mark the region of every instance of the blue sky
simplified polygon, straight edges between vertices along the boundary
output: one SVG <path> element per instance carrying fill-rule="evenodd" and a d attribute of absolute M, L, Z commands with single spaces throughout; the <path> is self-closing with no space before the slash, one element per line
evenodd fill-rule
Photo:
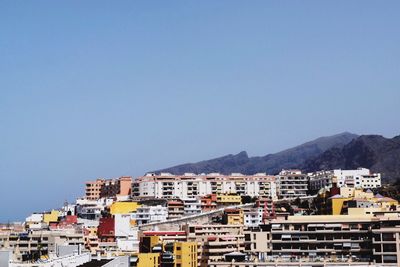
<path fill-rule="evenodd" d="M 152 1 L 1 1 L 0 6 L 0 175 L 2 185 L 0 189 L 0 221 L 24 219 L 30 212 L 50 209 L 83 194 L 83 182 L 98 177 L 138 176 L 147 171 L 187 162 L 192 162 L 246 150 L 251 155 L 262 155 L 275 152 L 321 136 L 347 131 L 362 134 L 380 134 L 391 137 L 399 134 L 400 70 L 400 25 L 398 1 Z"/>

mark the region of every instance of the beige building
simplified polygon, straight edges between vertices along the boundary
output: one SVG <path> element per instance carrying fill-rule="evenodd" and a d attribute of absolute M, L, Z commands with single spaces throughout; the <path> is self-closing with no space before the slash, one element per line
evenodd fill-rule
<path fill-rule="evenodd" d="M 270 222 L 271 240 L 271 249 L 268 253 L 270 261 L 306 261 L 310 262 L 323 261 L 346 262 L 360 262 L 380 264 L 395 264 L 400 263 L 400 251 L 399 247 L 400 241 L 400 228 L 395 226 L 400 225 L 400 219 L 397 213 L 382 213 L 378 216 L 370 215 L 341 215 L 331 216 L 327 215 L 307 216 L 289 216 L 286 220 L 278 219 Z"/>
<path fill-rule="evenodd" d="M 224 255 L 235 252 L 242 252 L 245 250 L 244 233 L 244 225 L 187 225 L 183 228 L 186 232 L 188 241 L 198 243 L 198 258 L 199 266 L 210 266 L 214 262 L 224 261 Z"/>
<path fill-rule="evenodd" d="M 277 193 L 280 198 L 293 198 L 302 197 L 307 195 L 308 185 L 308 180 L 307 175 L 303 174 L 300 170 L 282 170 L 277 177 Z"/>
<path fill-rule="evenodd" d="M 0 249 L 4 249 L 11 250 L 13 254 L 13 260 L 18 261 L 23 261 L 30 258 L 33 255 L 46 255 L 57 252 L 57 245 L 78 245 L 83 248 L 85 243 L 83 233 L 77 233 L 72 230 L 65 230 L 63 231 L 35 231 L 27 233 L 17 233 L 13 232 L 5 233 L 0 233 Z"/>

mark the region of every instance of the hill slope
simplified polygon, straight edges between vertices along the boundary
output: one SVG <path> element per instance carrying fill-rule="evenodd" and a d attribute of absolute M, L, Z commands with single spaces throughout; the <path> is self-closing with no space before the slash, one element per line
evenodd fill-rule
<path fill-rule="evenodd" d="M 325 169 L 333 169 L 337 168 L 348 169 L 352 169 L 360 167 L 368 168 L 375 172 L 381 172 L 384 180 L 389 181 L 400 180 L 400 136 L 397 136 L 392 139 L 377 135 L 362 135 L 342 147 L 334 147 L 327 150 L 321 154 L 307 160 L 301 167 L 303 170 L 310 171 Z"/>
<path fill-rule="evenodd" d="M 176 166 L 156 171 L 156 173 L 167 172 L 174 174 L 182 174 L 186 172 L 201 173 L 219 172 L 224 174 L 228 174 L 234 172 L 239 172 L 245 174 L 253 174 L 259 172 L 266 172 L 270 174 L 278 173 L 281 169 L 290 168 L 297 168 L 304 165 L 308 159 L 313 159 L 330 149 L 337 148 L 341 148 L 357 137 L 357 135 L 345 132 L 340 134 L 326 137 L 322 137 L 295 147 L 274 154 L 270 154 L 260 157 L 248 157 L 247 153 L 243 151 L 235 155 L 232 154 L 217 158 L 194 163 L 189 163 Z"/>

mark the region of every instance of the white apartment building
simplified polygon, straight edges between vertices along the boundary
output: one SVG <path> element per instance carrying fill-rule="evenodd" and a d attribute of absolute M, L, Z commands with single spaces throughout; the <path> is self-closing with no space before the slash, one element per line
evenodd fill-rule
<path fill-rule="evenodd" d="M 265 173 L 261 173 L 253 175 L 245 175 L 238 173 L 234 173 L 230 175 L 223 175 L 218 173 L 202 174 L 197 175 L 192 173 L 187 173 L 183 175 L 174 175 L 167 173 L 162 173 L 159 175 L 149 173 L 137 179 L 133 182 L 132 194 L 136 197 L 172 198 L 178 197 L 183 199 L 188 198 L 193 198 L 210 194 L 234 194 L 254 196 L 266 196 L 276 198 L 276 191 L 275 176 L 266 175 Z"/>
<path fill-rule="evenodd" d="M 308 180 L 307 175 L 303 174 L 300 170 L 282 170 L 277 177 L 278 192 L 279 198 L 295 198 L 305 196 L 307 195 L 308 185 Z"/>
<path fill-rule="evenodd" d="M 339 169 L 327 171 L 320 171 L 309 174 L 310 182 L 310 189 L 316 191 L 322 188 L 331 188 L 335 183 L 337 187 L 363 188 L 364 189 L 377 188 L 381 186 L 381 173 L 371 173 L 369 169 L 363 168 L 359 168 L 355 170 L 343 170 Z"/>
<path fill-rule="evenodd" d="M 308 173 L 309 181 L 309 189 L 314 192 L 315 192 L 323 188 L 330 189 L 332 186 L 333 171 L 329 171 L 321 170 L 322 171 L 317 171 L 312 173 Z"/>
<path fill-rule="evenodd" d="M 158 206 L 141 206 L 137 208 L 136 215 L 136 220 L 138 225 L 140 225 L 152 222 L 158 222 L 167 220 L 168 215 L 168 211 L 167 207 L 164 207 L 160 205 L 156 205 Z"/>
<path fill-rule="evenodd" d="M 185 198 L 187 199 L 182 199 L 184 207 L 184 215 L 192 215 L 196 214 L 201 213 L 201 200 L 198 198 Z"/>
<path fill-rule="evenodd" d="M 118 237 L 132 237 L 136 236 L 137 238 L 137 229 L 134 227 L 132 222 L 136 219 L 136 214 L 134 213 L 128 213 L 126 214 L 115 214 L 114 216 L 115 232 L 115 236 Z"/>
<path fill-rule="evenodd" d="M 136 220 L 136 213 L 130 213 L 126 214 L 114 214 L 115 235 L 118 249 L 121 251 L 131 251 L 138 252 L 139 250 L 138 228 L 131 223 Z"/>
<path fill-rule="evenodd" d="M 41 213 L 34 213 L 32 214 L 26 218 L 25 222 L 28 229 L 35 230 L 41 229 L 46 227 L 47 225 L 43 223 L 43 214 Z"/>
<path fill-rule="evenodd" d="M 244 208 L 243 211 L 244 221 L 244 225 L 248 227 L 258 227 L 261 223 L 262 225 L 263 215 L 263 208 L 259 207 L 260 208 Z"/>
<path fill-rule="evenodd" d="M 332 171 L 334 172 L 333 182 L 337 184 L 338 187 L 343 187 L 343 186 L 359 188 L 376 188 L 381 186 L 381 173 L 371 173 L 369 169 L 363 168 L 359 168 L 355 170 L 342 170 L 340 169 Z"/>

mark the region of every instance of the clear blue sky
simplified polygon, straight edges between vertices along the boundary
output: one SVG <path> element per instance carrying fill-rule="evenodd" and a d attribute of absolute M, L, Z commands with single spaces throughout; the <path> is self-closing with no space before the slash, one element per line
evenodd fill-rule
<path fill-rule="evenodd" d="M 24 219 L 30 212 L 50 209 L 83 194 L 84 181 L 101 177 L 109 178 L 124 175 L 140 175 L 147 171 L 247 150 L 250 155 L 262 155 L 278 151 L 318 137 L 348 131 L 360 134 L 376 133 L 389 137 L 399 134 L 400 80 L 400 1 L 366 1 L 357 1 L 141 1 L 1 1 L 0 6 L 0 167 L 0 221 Z"/>

